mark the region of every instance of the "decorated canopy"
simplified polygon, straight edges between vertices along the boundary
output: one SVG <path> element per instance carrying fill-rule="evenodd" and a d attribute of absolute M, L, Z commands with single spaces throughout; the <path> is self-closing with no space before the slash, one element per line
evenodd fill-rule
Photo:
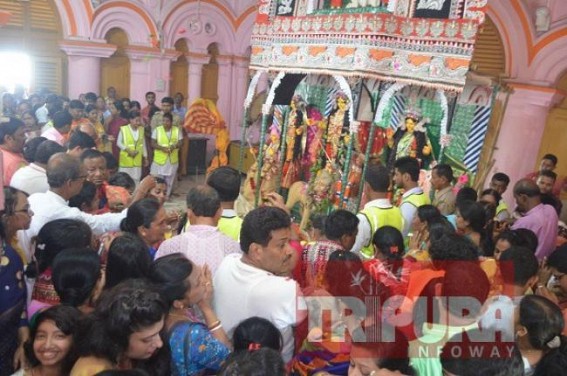
<path fill-rule="evenodd" d="M 251 38 L 252 50 L 250 69 L 273 70 L 292 73 L 322 73 L 359 76 L 452 90 L 462 91 L 473 53 L 476 35 L 483 21 L 487 0 L 395 0 L 385 1 L 359 0 L 331 1 L 303 0 L 281 0 L 277 1 L 261 1 L 258 18 Z M 367 6 L 375 3 L 379 6 Z"/>

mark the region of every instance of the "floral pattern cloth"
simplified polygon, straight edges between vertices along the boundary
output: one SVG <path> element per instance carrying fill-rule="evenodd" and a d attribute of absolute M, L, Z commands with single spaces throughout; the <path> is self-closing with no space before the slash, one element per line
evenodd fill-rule
<path fill-rule="evenodd" d="M 170 332 L 169 341 L 172 359 L 172 376 L 187 376 L 200 375 L 204 374 L 206 370 L 218 371 L 222 364 L 231 351 L 222 343 L 212 336 L 210 332 L 204 324 L 192 322 L 182 322 L 174 325 Z"/>

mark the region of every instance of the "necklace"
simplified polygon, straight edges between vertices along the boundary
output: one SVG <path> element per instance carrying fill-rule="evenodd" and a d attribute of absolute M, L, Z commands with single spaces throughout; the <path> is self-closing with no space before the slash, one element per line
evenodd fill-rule
<path fill-rule="evenodd" d="M 190 319 L 187 315 L 183 315 L 171 313 L 169 313 L 168 316 L 180 318 L 187 320 L 191 321 L 190 320 Z"/>
<path fill-rule="evenodd" d="M 195 316 L 191 310 L 190 309 L 188 310 L 183 310 L 183 314 L 175 313 L 170 312 L 169 315 L 170 316 L 178 318 L 182 318 L 186 320 L 194 322 L 198 322 L 199 320 Z"/>

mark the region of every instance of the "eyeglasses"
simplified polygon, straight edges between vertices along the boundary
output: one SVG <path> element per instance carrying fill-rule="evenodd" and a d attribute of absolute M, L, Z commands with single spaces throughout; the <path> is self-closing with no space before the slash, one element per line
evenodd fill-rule
<path fill-rule="evenodd" d="M 13 212 L 17 213 L 21 212 L 22 213 L 27 213 L 25 214 L 32 216 L 33 214 L 33 210 L 32 212 L 31 208 L 27 208 L 27 209 L 16 210 Z"/>
<path fill-rule="evenodd" d="M 89 176 L 87 175 L 82 175 L 78 177 L 71 180 L 84 180 Z"/>

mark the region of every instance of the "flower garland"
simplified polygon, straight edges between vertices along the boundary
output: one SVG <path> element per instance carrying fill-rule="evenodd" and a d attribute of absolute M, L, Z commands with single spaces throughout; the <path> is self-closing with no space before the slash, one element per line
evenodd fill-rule
<path fill-rule="evenodd" d="M 244 110 L 248 109 L 251 104 L 256 88 L 257 85 L 260 77 L 264 72 L 260 71 L 257 71 L 253 77 L 250 83 L 246 98 L 245 97 L 244 104 Z"/>
<path fill-rule="evenodd" d="M 263 115 L 269 115 L 270 113 L 271 107 L 275 97 L 275 92 L 276 90 L 279 86 L 280 85 L 283 78 L 287 74 L 284 72 L 279 72 L 275 79 L 274 80 L 271 87 L 265 103 L 262 108 L 262 111 Z"/>
<path fill-rule="evenodd" d="M 452 138 L 447 134 L 448 116 L 448 102 L 447 97 L 444 90 L 438 89 L 436 93 L 436 99 L 440 102 L 443 113 L 443 117 L 441 121 L 440 144 L 439 161 L 443 153 L 445 147 L 449 146 Z"/>
<path fill-rule="evenodd" d="M 375 125 L 381 122 L 386 108 L 391 99 L 395 94 L 397 92 L 401 90 L 409 84 L 403 83 L 396 83 L 386 90 L 386 91 L 380 100 L 376 113 L 374 120 Z"/>

